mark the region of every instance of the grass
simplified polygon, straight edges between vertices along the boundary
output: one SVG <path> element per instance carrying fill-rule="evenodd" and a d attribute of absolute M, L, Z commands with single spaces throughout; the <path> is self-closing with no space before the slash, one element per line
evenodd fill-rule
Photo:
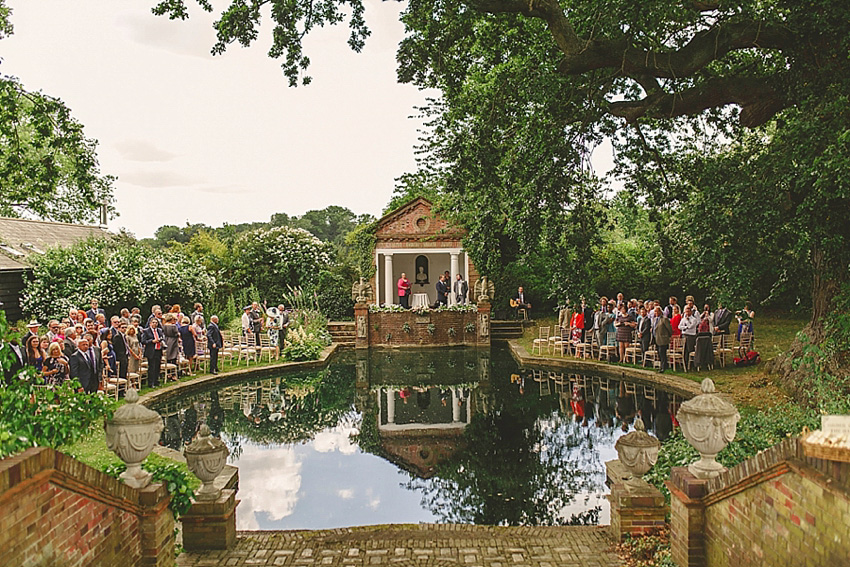
<path fill-rule="evenodd" d="M 707 377 L 711 378 L 717 386 L 719 391 L 729 393 L 739 406 L 759 409 L 770 407 L 790 399 L 771 379 L 764 371 L 764 362 L 790 349 L 796 335 L 809 322 L 807 316 L 773 312 L 757 316 L 754 322 L 755 348 L 761 355 L 762 363 L 756 366 L 740 368 L 728 361 L 726 367 L 715 366 L 714 370 L 695 372 L 688 372 L 668 370 L 668 373 L 698 382 Z M 538 326 L 557 326 L 557 318 L 553 316 L 538 320 L 534 326 L 526 327 L 519 344 L 525 348 L 527 352 L 531 352 L 532 340 L 536 338 Z M 542 356 L 561 360 L 561 356 L 544 354 Z M 633 366 L 629 364 L 613 364 L 623 366 Z"/>

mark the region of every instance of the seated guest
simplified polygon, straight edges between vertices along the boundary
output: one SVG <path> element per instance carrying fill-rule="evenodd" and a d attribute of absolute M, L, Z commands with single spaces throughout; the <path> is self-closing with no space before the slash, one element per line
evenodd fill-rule
<path fill-rule="evenodd" d="M 530 302 L 524 292 L 524 288 L 521 286 L 519 286 L 517 292 L 512 299 L 511 306 L 518 310 L 519 309 L 526 309 L 527 315 L 531 308 Z"/>

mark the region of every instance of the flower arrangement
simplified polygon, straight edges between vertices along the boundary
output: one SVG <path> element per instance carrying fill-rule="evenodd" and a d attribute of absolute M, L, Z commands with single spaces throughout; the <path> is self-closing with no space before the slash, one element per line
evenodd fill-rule
<path fill-rule="evenodd" d="M 429 323 L 427 327 L 427 332 L 431 335 L 433 336 L 434 335 L 436 330 L 436 326 L 432 323 Z"/>
<path fill-rule="evenodd" d="M 403 326 L 402 324 L 402 329 L 405 333 L 410 334 L 412 329 L 409 323 L 410 322 L 404 322 Z"/>
<path fill-rule="evenodd" d="M 448 336 L 453 337 L 455 337 L 457 333 L 454 327 L 449 327 L 448 331 L 447 329 Z"/>
<path fill-rule="evenodd" d="M 412 310 L 416 315 L 421 316 L 427 314 L 430 310 L 428 306 L 426 305 L 419 305 L 421 306 L 414 307 Z"/>
<path fill-rule="evenodd" d="M 466 324 L 464 328 L 467 333 L 474 333 L 475 331 L 475 324 L 471 322 Z"/>
<path fill-rule="evenodd" d="M 372 304 L 369 307 L 369 313 L 391 313 L 404 312 L 407 310 L 400 305 L 394 304 L 384 304 L 380 305 Z"/>

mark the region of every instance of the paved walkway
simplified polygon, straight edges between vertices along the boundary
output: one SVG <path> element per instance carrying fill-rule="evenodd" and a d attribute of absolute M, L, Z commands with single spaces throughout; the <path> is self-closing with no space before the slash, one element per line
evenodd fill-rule
<path fill-rule="evenodd" d="M 317 531 L 273 531 L 239 532 L 237 546 L 229 551 L 185 552 L 177 558 L 177 567 L 239 567 L 253 565 L 296 566 L 325 565 L 351 567 L 355 566 L 388 565 L 404 567 L 616 567 L 620 565 L 605 527 L 502 527 L 422 524 L 377 526 Z"/>

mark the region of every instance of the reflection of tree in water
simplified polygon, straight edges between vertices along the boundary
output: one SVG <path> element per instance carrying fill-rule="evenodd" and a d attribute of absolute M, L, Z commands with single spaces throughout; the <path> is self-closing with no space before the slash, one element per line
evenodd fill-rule
<path fill-rule="evenodd" d="M 579 493 L 597 493 L 601 491 L 604 475 L 598 454 L 593 447 L 591 432 L 556 412 L 543 419 L 536 419 L 527 412 L 504 410 L 484 415 L 476 415 L 465 431 L 467 449 L 439 467 L 436 477 L 427 480 L 411 477 L 405 488 L 422 491 L 424 505 L 444 522 L 505 525 L 561 525 L 571 523 L 595 523 L 598 519 L 599 508 L 594 508 L 577 518 L 565 517 L 563 509 L 574 501 Z"/>

